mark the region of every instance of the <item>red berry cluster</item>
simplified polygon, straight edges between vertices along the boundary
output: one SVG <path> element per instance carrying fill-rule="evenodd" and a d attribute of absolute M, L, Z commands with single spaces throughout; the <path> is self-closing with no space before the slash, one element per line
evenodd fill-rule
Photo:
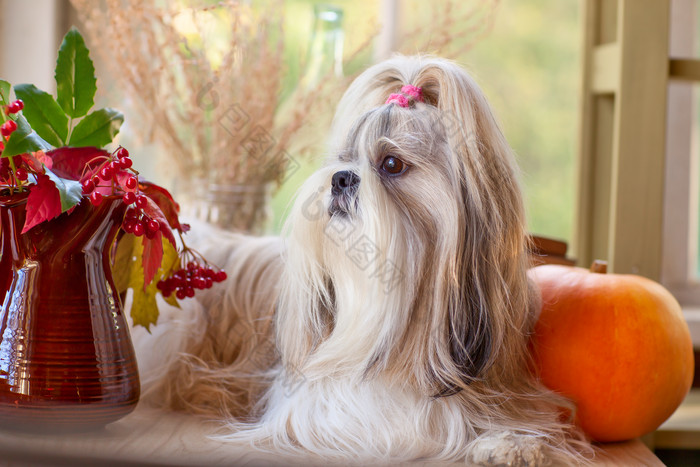
<path fill-rule="evenodd" d="M 126 215 L 122 227 L 125 232 L 133 234 L 138 237 L 145 235 L 150 239 L 154 237 L 161 228 L 161 225 L 159 221 L 151 218 L 140 209 L 138 206 L 130 208 L 126 211 Z M 139 198 L 146 198 L 141 195 L 137 196 L 137 204 Z M 129 192 L 126 194 L 134 194 Z"/>
<path fill-rule="evenodd" d="M 186 267 L 178 270 L 171 276 L 165 279 L 158 281 L 156 285 L 164 297 L 168 297 L 174 293 L 177 299 L 192 298 L 195 294 L 195 289 L 201 290 L 211 288 L 214 283 L 226 281 L 227 275 L 224 270 L 216 270 L 206 264 L 200 264 L 196 259 L 187 263 Z"/>
<path fill-rule="evenodd" d="M 0 127 L 0 133 L 3 137 L 7 139 L 17 128 L 17 123 L 13 120 L 10 119 L 2 124 Z M 24 107 L 23 101 L 18 99 L 5 107 L 5 112 L 7 115 L 14 114 L 22 110 Z"/>
<path fill-rule="evenodd" d="M 22 182 L 27 181 L 29 177 L 29 173 L 21 156 L 0 158 L 0 184 L 18 185 Z M 0 141 L 0 153 L 4 150 L 4 146 Z"/>
<path fill-rule="evenodd" d="M 118 184 L 117 179 L 120 171 L 127 170 L 134 173 L 124 181 L 124 188 L 130 191 L 125 191 L 122 197 L 123 202 L 130 207 L 127 211 L 122 227 L 126 232 L 139 236 L 145 235 L 152 239 L 161 228 L 160 222 L 148 216 L 144 211 L 149 202 L 147 197 L 138 192 L 138 173 L 131 169 L 133 163 L 126 148 L 120 147 L 98 167 L 93 176 L 82 181 L 83 193 L 90 196 L 90 200 L 93 205 L 99 205 L 103 199 L 103 195 L 95 188 L 103 186 L 111 187 L 114 194 L 117 190 Z"/>
<path fill-rule="evenodd" d="M 24 106 L 24 102 L 20 99 L 18 99 L 8 105 L 5 109 L 5 113 L 8 115 L 17 113 L 22 110 L 23 110 Z"/>
<path fill-rule="evenodd" d="M 96 206 L 102 203 L 103 195 L 99 191 L 95 191 L 96 187 L 109 186 L 113 187 L 113 192 L 117 185 L 117 175 L 120 170 L 129 169 L 133 164 L 128 152 L 125 148 L 120 148 L 102 163 L 95 172 L 93 176 L 85 179 L 81 182 L 83 193 L 90 196 L 91 203 Z M 137 185 L 136 177 L 131 177 L 134 179 L 133 186 Z"/>
<path fill-rule="evenodd" d="M 0 158 L 0 182 L 6 183 L 10 182 L 13 174 L 10 159 L 12 160 L 16 167 L 21 161 L 21 156 L 15 156 L 11 158 Z"/>

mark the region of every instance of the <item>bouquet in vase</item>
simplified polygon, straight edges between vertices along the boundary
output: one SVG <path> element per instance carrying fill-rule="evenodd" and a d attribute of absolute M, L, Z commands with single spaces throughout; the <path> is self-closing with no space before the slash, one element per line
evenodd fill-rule
<path fill-rule="evenodd" d="M 74 209 L 83 202 L 98 207 L 106 200 L 118 198 L 126 207 L 117 240 L 110 246 L 110 260 L 116 288 L 121 296 L 131 287 L 134 293 L 131 313 L 134 323 L 147 326 L 156 322 L 158 315 L 155 297 L 160 293 L 171 305 L 177 305 L 177 301 L 194 296 L 195 290 L 208 288 L 226 279 L 226 273 L 210 264 L 200 255 L 185 244 L 183 235 L 190 227 L 180 222 L 178 215 L 179 207 L 167 190 L 140 177 L 126 148 L 120 146 L 111 151 L 104 148 L 112 143 L 124 119 L 120 112 L 112 108 L 94 109 L 94 97 L 97 89 L 94 66 L 82 36 L 75 28 L 66 35 L 59 49 L 55 72 L 57 88 L 56 97 L 29 84 L 20 84 L 13 87 L 7 81 L 0 81 L 0 200 L 26 200 L 26 216 L 20 234 L 26 234 L 39 225 L 61 216 L 70 216 Z"/>

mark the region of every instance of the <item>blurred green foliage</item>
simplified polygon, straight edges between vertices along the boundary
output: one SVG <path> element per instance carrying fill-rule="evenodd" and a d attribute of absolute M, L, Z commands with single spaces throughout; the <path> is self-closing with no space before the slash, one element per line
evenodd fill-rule
<path fill-rule="evenodd" d="M 576 181 L 575 156 L 577 142 L 580 26 L 579 25 L 579 0 L 502 0 L 496 11 L 492 31 L 458 59 L 475 77 L 490 101 L 506 136 L 517 155 L 523 174 L 522 178 L 531 232 L 571 241 Z M 298 63 L 298 53 L 306 50 L 311 29 L 314 0 L 286 0 L 285 48 L 290 64 Z M 343 0 L 332 3 L 344 9 L 346 42 L 357 41 L 371 33 L 372 18 L 377 16 L 378 2 L 367 0 L 356 1 Z M 324 154 L 304 161 L 301 169 L 285 183 L 273 200 L 274 230 L 279 232 L 289 203 L 299 185 L 319 164 Z M 344 69 L 346 76 L 369 64 L 371 55 L 369 50 Z M 292 64 L 288 70 L 285 92 L 289 92 L 298 80 L 301 68 Z M 420 9 L 403 8 L 402 15 L 421 15 Z M 464 2 L 463 8 L 473 7 L 474 2 Z"/>
<path fill-rule="evenodd" d="M 462 60 L 483 88 L 493 107 L 508 141 L 516 152 L 521 169 L 530 231 L 570 241 L 572 236 L 576 183 L 576 150 L 578 129 L 580 56 L 579 0 L 505 0 L 499 7 L 492 32 L 475 46 Z"/>

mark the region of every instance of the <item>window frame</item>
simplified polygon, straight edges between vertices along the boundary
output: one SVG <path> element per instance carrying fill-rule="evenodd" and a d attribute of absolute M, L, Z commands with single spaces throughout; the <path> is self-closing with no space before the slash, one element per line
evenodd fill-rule
<path fill-rule="evenodd" d="M 698 0 L 672 0 L 671 5 L 669 52 L 671 56 L 669 72 L 670 77 L 667 108 L 666 168 L 665 175 L 662 283 L 673 293 L 686 311 L 687 321 L 695 323 L 693 327 L 700 327 L 700 280 L 697 275 L 698 235 L 698 167 L 700 152 L 697 111 L 700 100 L 700 61 L 691 58 L 698 52 L 694 50 L 697 31 L 697 15 L 700 4 Z"/>

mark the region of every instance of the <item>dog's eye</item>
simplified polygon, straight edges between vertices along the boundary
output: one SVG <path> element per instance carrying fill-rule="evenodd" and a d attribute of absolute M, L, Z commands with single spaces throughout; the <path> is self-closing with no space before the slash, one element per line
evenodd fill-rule
<path fill-rule="evenodd" d="M 408 167 L 402 160 L 394 156 L 388 156 L 382 161 L 381 169 L 386 173 L 390 175 L 398 175 L 404 172 Z"/>

